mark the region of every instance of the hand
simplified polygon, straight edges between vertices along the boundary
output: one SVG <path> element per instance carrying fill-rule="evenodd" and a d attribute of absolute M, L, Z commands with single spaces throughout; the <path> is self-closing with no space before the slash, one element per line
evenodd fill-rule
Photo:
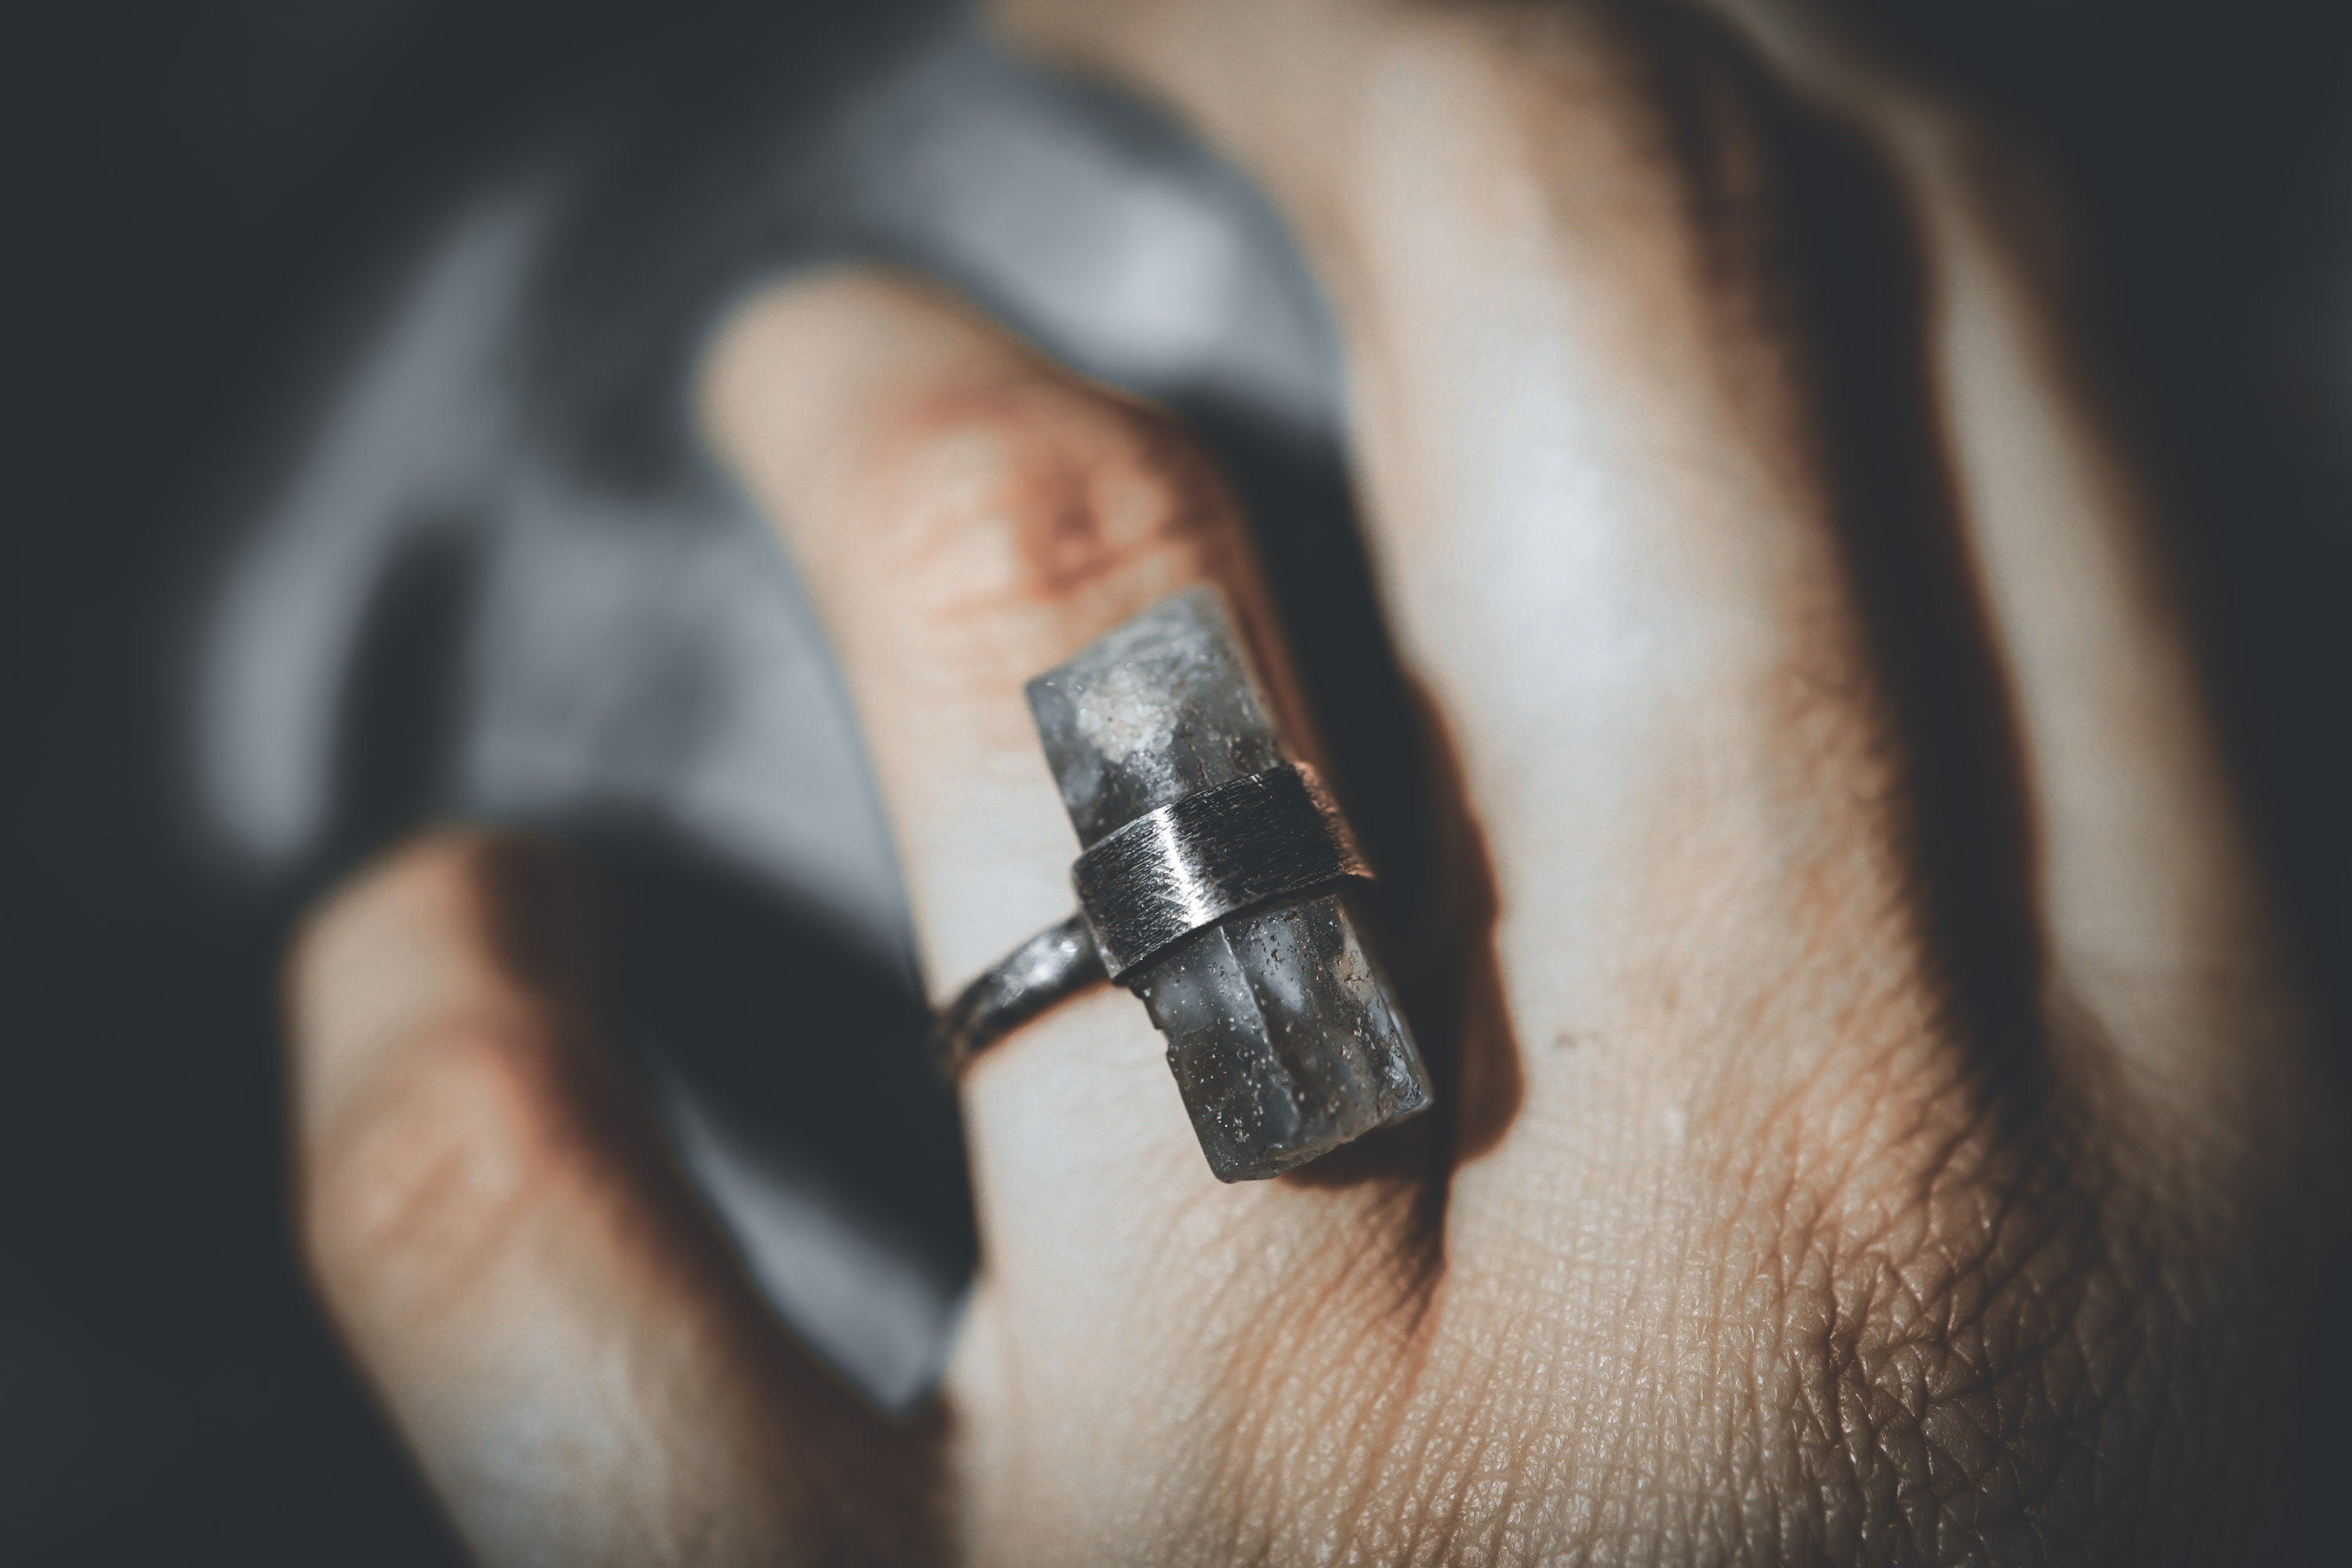
<path fill-rule="evenodd" d="M 550 851 L 504 837 L 434 837 L 372 869 L 312 919 L 291 963 L 290 1005 L 305 1237 L 324 1296 L 471 1543 L 491 1562 L 1837 1563 L 2277 1560 L 2305 1265 L 2336 1183 L 2306 1017 L 2253 868 L 2138 488 L 2065 344 L 2021 178 L 1988 138 L 1894 74 L 1732 0 L 1721 26 L 1642 7 L 1047 1 L 1011 18 L 1029 42 L 1155 91 L 1256 171 L 1306 238 L 1343 321 L 1370 547 L 1394 637 L 1424 700 L 1438 866 L 1395 955 L 1442 1096 L 1421 1134 L 1274 1183 L 1223 1187 L 1206 1171 L 1143 1010 L 1118 991 L 1069 1003 L 988 1052 L 964 1084 L 985 1262 L 938 1411 L 893 1427 L 842 1393 L 766 1319 L 655 1143 L 595 1037 L 576 891 Z M 707 428 L 792 547 L 837 640 L 892 818 L 937 995 L 1066 911 L 1072 842 L 1025 716 L 1021 682 L 1165 593 L 1204 578 L 1226 587 L 1297 700 L 1243 521 L 1205 461 L 1164 417 L 1080 383 L 915 281 L 853 271 L 796 280 L 745 308 L 711 353 Z"/>

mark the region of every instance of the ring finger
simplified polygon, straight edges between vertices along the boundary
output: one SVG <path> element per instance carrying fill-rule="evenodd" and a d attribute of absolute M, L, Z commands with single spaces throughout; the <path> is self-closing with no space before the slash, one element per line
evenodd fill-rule
<path fill-rule="evenodd" d="M 1280 644 L 1239 515 L 1201 457 L 1158 415 L 1074 380 L 937 294 L 890 277 L 851 273 L 793 283 L 753 303 L 724 335 L 706 374 L 706 416 L 720 446 L 789 540 L 844 663 L 896 837 L 935 1001 L 1067 912 L 1074 838 L 1033 729 L 1024 683 L 1170 593 L 1204 582 L 1223 588 L 1299 732 Z M 1115 1494 L 1134 1476 L 1220 1467 L 1250 1380 L 1235 1374 L 1311 1302 L 1326 1326 L 1360 1308 L 1368 1329 L 1425 1274 L 1408 1180 L 1221 1185 L 1204 1164 L 1157 1034 L 1132 997 L 1106 990 L 1062 1005 L 988 1052 L 967 1075 L 965 1097 L 983 1237 L 983 1273 L 955 1373 L 965 1420 L 1017 1409 L 1026 1415 L 966 1446 L 998 1471 L 968 1489 L 1035 1534 L 1072 1499 Z"/>

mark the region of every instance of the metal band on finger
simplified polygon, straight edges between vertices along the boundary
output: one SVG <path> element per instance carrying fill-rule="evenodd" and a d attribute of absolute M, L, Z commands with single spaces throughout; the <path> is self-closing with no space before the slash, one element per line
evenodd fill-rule
<path fill-rule="evenodd" d="M 958 1075 L 976 1053 L 1062 1002 L 1109 978 L 1083 916 L 1074 915 L 1035 935 L 970 984 L 937 1017 L 934 1027 L 941 1065 L 951 1076 Z"/>

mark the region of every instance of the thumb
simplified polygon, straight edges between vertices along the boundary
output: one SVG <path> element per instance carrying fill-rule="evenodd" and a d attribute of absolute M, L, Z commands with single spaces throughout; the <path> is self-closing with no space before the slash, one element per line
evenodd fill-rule
<path fill-rule="evenodd" d="M 585 1000 L 592 954 L 584 878 L 552 847 L 517 837 L 445 834 L 415 843 L 363 874 L 312 917 L 297 942 L 287 977 L 295 1156 L 305 1252 L 330 1311 L 467 1542 L 485 1563 L 898 1563 L 922 1557 L 922 1437 L 873 1413 L 775 1329 L 662 1150 L 596 1034 Z"/>

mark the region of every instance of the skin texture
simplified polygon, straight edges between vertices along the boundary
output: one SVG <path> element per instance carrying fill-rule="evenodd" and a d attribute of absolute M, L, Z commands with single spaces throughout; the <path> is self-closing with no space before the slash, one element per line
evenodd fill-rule
<path fill-rule="evenodd" d="M 965 1081 L 984 1269 L 938 1411 L 904 1428 L 868 1418 L 762 1318 L 599 1051 L 583 898 L 543 846 L 443 834 L 392 856 L 313 917 L 289 983 L 306 1239 L 326 1300 L 472 1543 L 489 1563 L 2188 1563 L 2292 1560 L 2294 1510 L 2281 1492 L 2307 1264 L 2334 1213 L 2337 1160 L 2310 1062 L 2315 1034 L 2244 840 L 2142 493 L 2060 328 L 2064 286 L 2025 175 L 1947 106 L 1780 9 L 1039 2 L 1003 18 L 1021 41 L 1156 94 L 1255 171 L 1295 221 L 1341 314 L 1370 551 L 1390 628 L 1424 703 L 1430 810 L 1424 918 L 1400 922 L 1398 968 L 1441 1082 L 1432 1124 L 1286 1181 L 1225 1188 L 1207 1174 L 1143 1012 L 1117 992 L 1069 1003 L 987 1054 Z M 1225 584 L 1290 705 L 1303 708 L 1242 521 L 1216 476 L 1168 419 L 1077 381 L 913 279 L 854 271 L 798 279 L 747 305 L 711 351 L 706 428 L 802 564 L 859 703 L 939 996 L 1067 908 L 1068 830 L 1030 733 L 1020 683 L 1172 588 Z"/>

